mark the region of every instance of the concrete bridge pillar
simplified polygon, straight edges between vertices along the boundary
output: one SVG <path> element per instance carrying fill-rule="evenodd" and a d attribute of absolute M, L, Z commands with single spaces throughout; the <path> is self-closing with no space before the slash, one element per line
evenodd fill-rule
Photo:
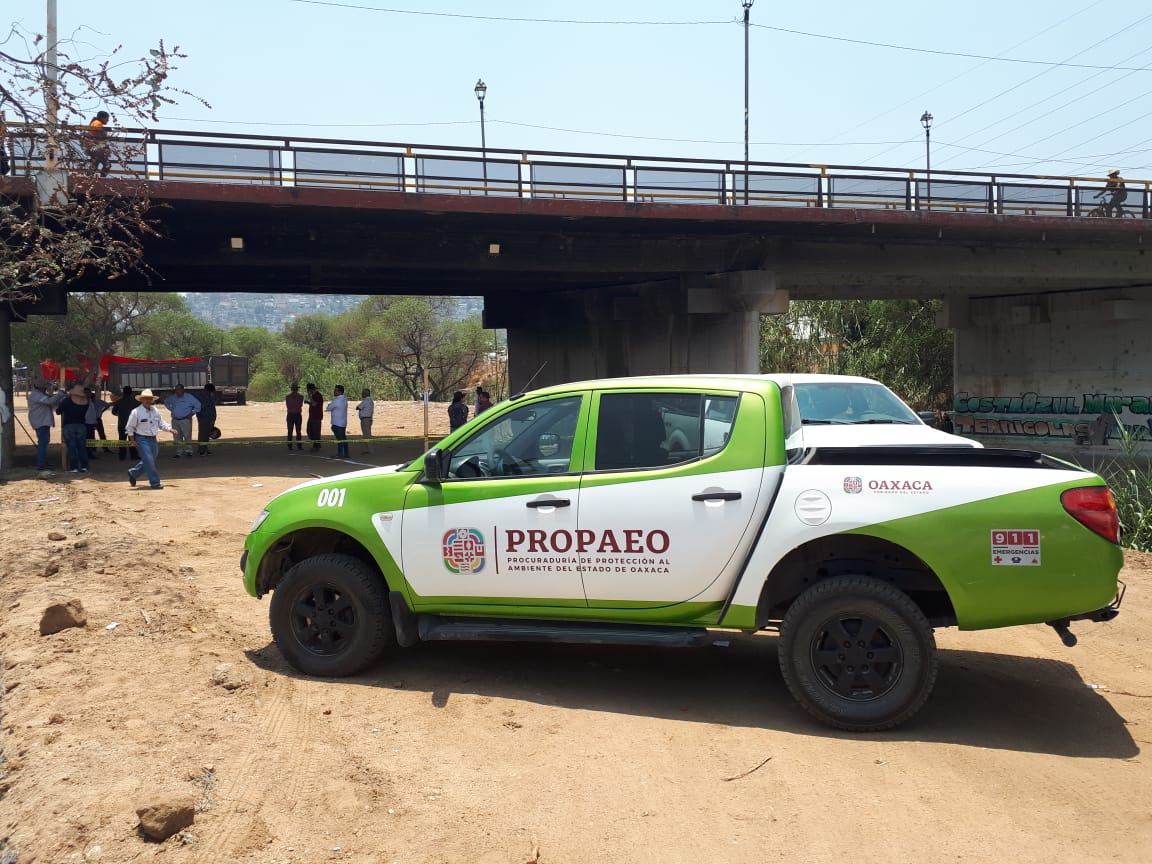
<path fill-rule="evenodd" d="M 709 276 L 691 275 L 676 279 L 599 289 L 493 295 L 485 298 L 484 326 L 508 330 L 509 382 L 512 393 L 532 387 L 590 378 L 697 372 L 759 372 L 759 326 L 761 314 L 783 314 L 788 308 L 788 293 L 778 289 L 775 273 L 768 271 L 740 271 Z"/>

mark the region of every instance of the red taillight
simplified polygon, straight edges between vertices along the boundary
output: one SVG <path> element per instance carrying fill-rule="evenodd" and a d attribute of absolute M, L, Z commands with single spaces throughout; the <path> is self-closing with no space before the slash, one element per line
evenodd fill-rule
<path fill-rule="evenodd" d="M 1103 486 L 1094 486 L 1067 490 L 1062 494 L 1061 499 L 1064 508 L 1075 519 L 1097 534 L 1113 543 L 1119 544 L 1119 520 L 1114 497 L 1108 488 Z"/>

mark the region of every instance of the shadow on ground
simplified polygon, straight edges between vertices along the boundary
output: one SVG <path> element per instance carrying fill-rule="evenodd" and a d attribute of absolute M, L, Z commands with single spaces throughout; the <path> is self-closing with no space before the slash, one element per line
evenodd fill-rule
<path fill-rule="evenodd" d="M 776 640 L 771 637 L 716 634 L 729 645 L 694 649 L 536 644 L 433 642 L 403 651 L 358 677 L 327 682 L 334 687 L 360 686 L 425 691 L 435 706 L 444 707 L 455 694 L 467 693 L 576 709 L 776 730 L 833 738 L 858 738 L 823 726 L 808 717 L 789 695 L 777 667 Z M 1007 655 L 948 650 L 940 652 L 940 672 L 933 696 L 918 717 L 898 729 L 869 736 L 878 740 L 943 742 L 978 747 L 1089 758 L 1128 759 L 1140 753 L 1122 718 L 1100 694 L 1086 685 L 1073 665 L 1059 661 Z M 247 653 L 257 667 L 297 678 L 274 644 Z"/>

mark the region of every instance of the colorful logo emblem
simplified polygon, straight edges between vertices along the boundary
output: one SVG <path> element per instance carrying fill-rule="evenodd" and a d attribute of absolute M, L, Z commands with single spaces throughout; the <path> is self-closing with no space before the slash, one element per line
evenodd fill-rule
<path fill-rule="evenodd" d="M 479 573 L 485 565 L 485 541 L 480 531 L 473 528 L 456 528 L 445 533 L 442 543 L 443 558 L 446 569 L 453 573 Z"/>
<path fill-rule="evenodd" d="M 843 488 L 846 493 L 851 494 L 858 494 L 862 492 L 863 486 L 862 479 L 859 477 L 845 477 L 843 481 Z"/>

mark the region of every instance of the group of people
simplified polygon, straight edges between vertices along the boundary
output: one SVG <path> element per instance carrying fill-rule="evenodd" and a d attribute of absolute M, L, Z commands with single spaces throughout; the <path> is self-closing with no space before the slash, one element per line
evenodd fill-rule
<path fill-rule="evenodd" d="M 311 443 L 311 452 L 321 450 L 322 420 L 326 412 L 331 414 L 330 427 L 337 442 L 336 459 L 350 459 L 347 435 L 349 404 L 343 385 L 335 385 L 333 397 L 325 407 L 325 395 L 312 383 L 306 383 L 306 395 L 299 392 L 299 384 L 293 383 L 290 387 L 290 392 L 285 398 L 288 450 L 293 451 L 293 435 L 295 435 L 295 450 L 303 451 L 301 428 Z M 369 388 L 363 388 L 361 401 L 355 406 L 364 442 L 364 454 L 371 454 L 370 443 L 374 413 L 374 402 Z M 306 424 L 303 417 L 305 404 L 308 410 Z"/>
<path fill-rule="evenodd" d="M 59 393 L 50 382 L 39 382 L 28 397 L 28 418 L 37 438 L 37 470 L 48 471 L 48 447 L 56 416 L 60 417 L 69 473 L 89 473 L 92 443 L 98 439 L 106 440 L 101 417 L 107 409 L 116 417 L 120 460 L 139 459 L 138 463 L 128 470 L 129 483 L 135 487 L 141 475 L 146 475 L 151 489 L 163 489 L 156 465 L 158 453 L 158 432 L 171 432 L 176 442 L 175 458 L 193 455 L 192 418 L 198 419 L 197 452 L 202 456 L 210 455 L 208 444 L 214 435 L 217 412 L 214 384 L 204 385 L 204 399 L 199 399 L 187 392 L 182 384 L 177 384 L 173 392 L 161 402 L 171 415 L 171 423 L 164 420 L 155 406 L 157 396 L 148 388 L 136 394 L 130 386 L 124 386 L 120 395 L 110 406 L 91 389 L 76 381 Z"/>
<path fill-rule="evenodd" d="M 128 472 L 130 485 L 135 486 L 142 475 L 147 475 L 150 489 L 162 488 L 156 465 L 159 432 L 172 433 L 176 446 L 173 458 L 192 457 L 194 441 L 198 456 L 210 455 L 209 443 L 218 433 L 215 429 L 217 410 L 214 385 L 208 382 L 203 389 L 204 398 L 197 398 L 180 383 L 159 403 L 170 412 L 170 422 L 157 411 L 157 398 L 149 388 L 137 393 L 128 385 L 111 404 L 101 399 L 95 391 L 76 381 L 59 393 L 51 382 L 38 382 L 28 397 L 28 420 L 36 435 L 36 459 L 38 471 L 48 471 L 48 448 L 56 416 L 60 417 L 69 473 L 88 473 L 97 439 L 104 441 L 104 451 L 109 452 L 102 417 L 108 410 L 117 420 L 118 458 L 139 460 Z M 326 402 L 324 394 L 312 383 L 305 384 L 306 394 L 293 382 L 285 399 L 288 450 L 303 451 L 303 437 L 307 436 L 313 452 L 321 450 L 322 423 L 325 413 L 329 413 L 331 430 L 337 442 L 335 459 L 349 459 L 348 422 L 350 407 L 343 385 L 335 385 L 332 399 Z M 360 402 L 354 406 L 363 440 L 363 454 L 370 454 L 375 407 L 370 388 L 363 388 Z M 456 391 L 448 410 L 450 429 L 456 430 L 470 418 L 464 391 Z M 478 416 L 493 405 L 489 393 L 477 386 L 473 416 Z M 193 439 L 192 418 L 198 421 L 197 437 Z"/>
<path fill-rule="evenodd" d="M 465 392 L 458 390 L 454 394 L 448 409 L 449 424 L 452 431 L 464 425 L 469 418 Z M 491 395 L 480 387 L 476 387 L 475 392 L 475 405 L 473 417 L 478 416 L 488 409 L 492 407 Z"/>

